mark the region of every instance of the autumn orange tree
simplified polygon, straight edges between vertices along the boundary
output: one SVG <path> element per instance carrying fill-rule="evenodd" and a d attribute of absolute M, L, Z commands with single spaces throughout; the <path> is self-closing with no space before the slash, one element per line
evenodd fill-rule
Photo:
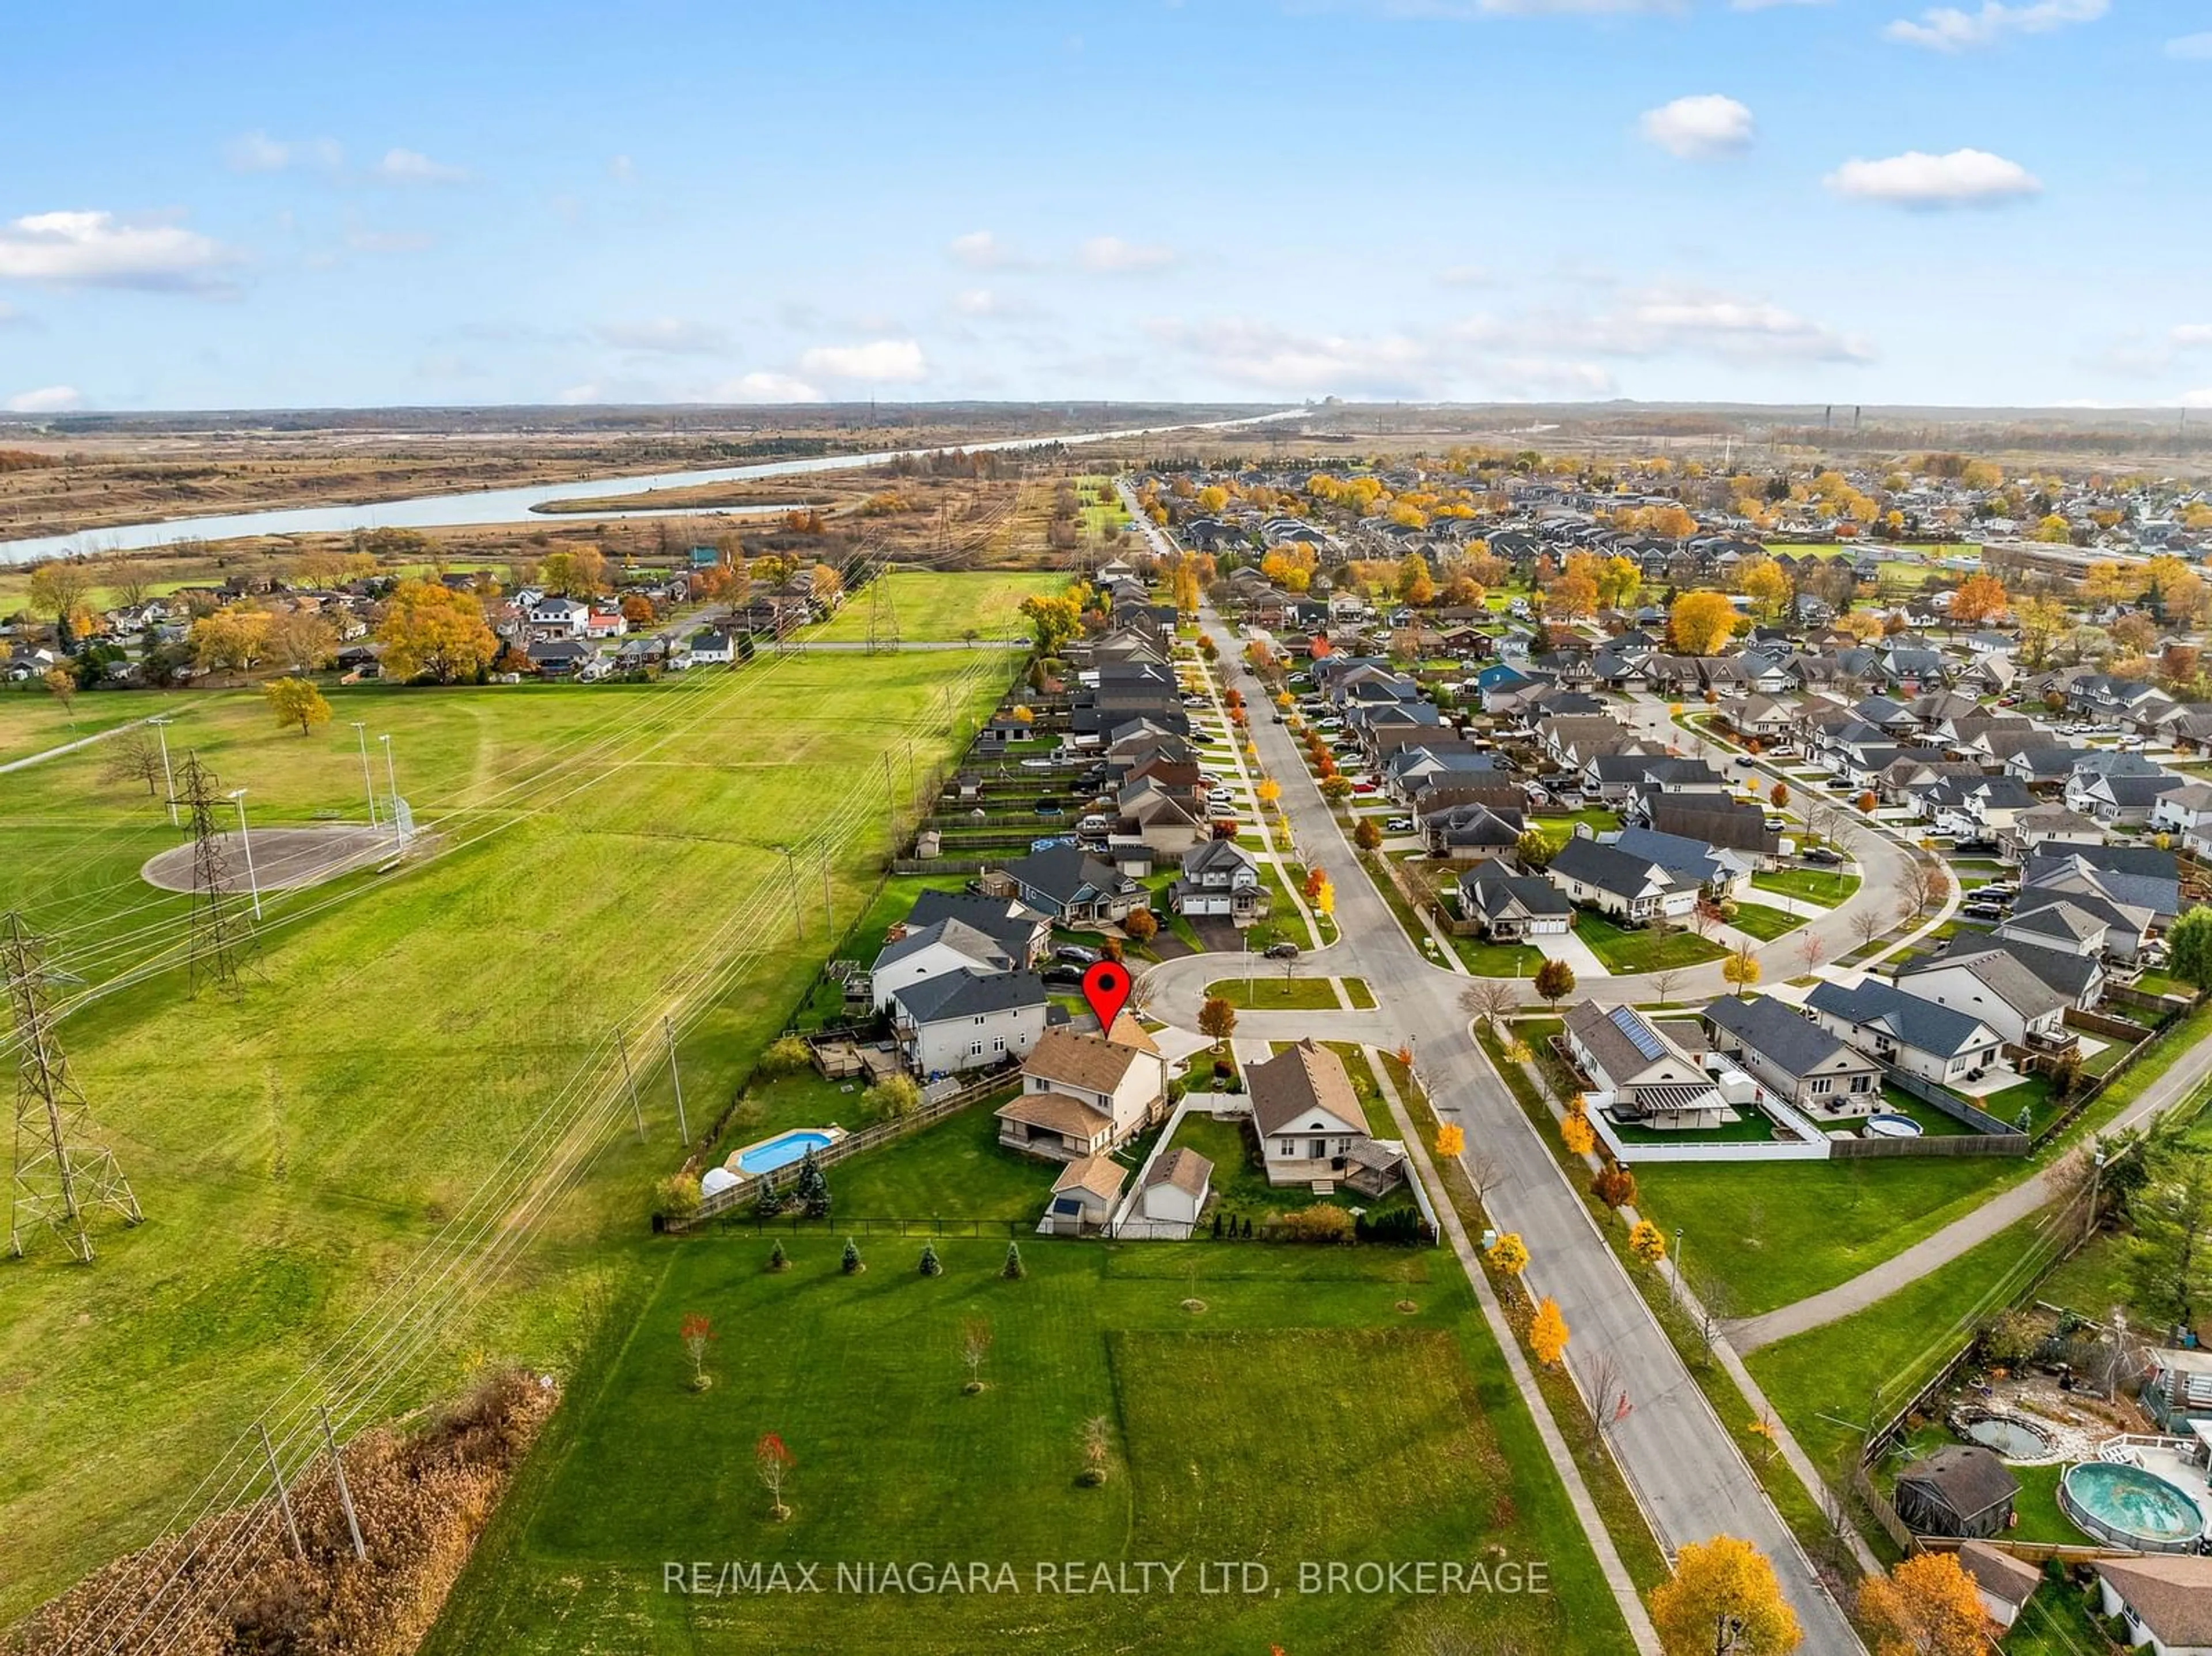
<path fill-rule="evenodd" d="M 1628 1242 L 1632 1252 L 1645 1263 L 1656 1265 L 1666 1258 L 1667 1242 L 1659 1227 L 1648 1219 L 1639 1219 L 1631 1229 Z"/>
<path fill-rule="evenodd" d="M 1948 616 L 1952 622 L 1976 627 L 2004 613 L 2008 597 L 2002 585 L 1994 575 L 1979 572 L 1967 579 L 1953 594 Z"/>
<path fill-rule="evenodd" d="M 1466 1140 L 1463 1128 L 1459 1124 L 1447 1123 L 1439 1126 L 1435 1141 L 1436 1154 L 1443 1158 L 1455 1158 L 1464 1152 Z"/>
<path fill-rule="evenodd" d="M 426 676 L 443 684 L 474 676 L 495 658 L 500 645 L 473 596 L 451 590 L 438 583 L 408 581 L 401 583 L 389 599 L 376 635 L 384 647 L 383 669 L 386 676 L 404 682 Z"/>
<path fill-rule="evenodd" d="M 1589 1156 L 1595 1148 L 1595 1131 L 1586 1115 L 1577 1112 L 1570 1113 L 1562 1118 L 1560 1126 L 1561 1143 L 1571 1155 L 1579 1157 Z"/>
<path fill-rule="evenodd" d="M 1974 1583 L 1952 1552 L 1929 1552 L 1903 1562 L 1887 1577 L 1871 1577 L 1862 1585 L 1856 1603 L 1861 1618 L 1877 1635 L 1877 1656 L 1975 1656 L 1984 1649 L 1983 1627 L 1985 1618 Z"/>
<path fill-rule="evenodd" d="M 1534 981 L 1536 992 L 1548 1003 L 1554 1004 L 1575 992 L 1576 980 L 1571 967 L 1564 960 L 1547 958 L 1537 970 Z"/>
<path fill-rule="evenodd" d="M 1688 656 L 1713 655 L 1735 632 L 1738 618 L 1734 606 L 1724 593 L 1697 590 L 1677 597 L 1669 613 L 1669 625 L 1677 651 Z"/>
<path fill-rule="evenodd" d="M 1686 1544 L 1678 1553 L 1674 1574 L 1653 1590 L 1648 1601 L 1654 1628 L 1668 1656 L 1783 1656 L 1801 1645 L 1803 1635 L 1768 1560 L 1747 1541 L 1723 1534 L 1707 1542 Z"/>
<path fill-rule="evenodd" d="M 1759 981 L 1762 974 L 1761 964 L 1753 953 L 1748 943 L 1741 945 L 1722 963 L 1722 974 L 1724 980 L 1736 990 L 1739 998 L 1742 998 L 1746 992 Z"/>
<path fill-rule="evenodd" d="M 286 676 L 263 684 L 263 694 L 280 726 L 286 728 L 297 725 L 304 738 L 316 726 L 328 722 L 331 716 L 331 707 L 319 688 L 307 678 Z"/>
<path fill-rule="evenodd" d="M 1507 1232 L 1498 1236 L 1487 1250 L 1486 1256 L 1492 1266 L 1508 1277 L 1517 1279 L 1528 1264 L 1530 1256 L 1523 1240 L 1517 1233 Z"/>

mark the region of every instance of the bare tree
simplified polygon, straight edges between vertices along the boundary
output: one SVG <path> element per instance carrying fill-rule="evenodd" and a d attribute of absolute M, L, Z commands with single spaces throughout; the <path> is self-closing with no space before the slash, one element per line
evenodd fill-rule
<path fill-rule="evenodd" d="M 980 1377 L 980 1370 L 990 1350 L 994 1340 L 990 1322 L 981 1318 L 970 1318 L 963 1322 L 960 1348 L 961 1359 L 969 1370 L 969 1377 L 964 1390 L 972 1395 L 985 1389 Z"/>
<path fill-rule="evenodd" d="M 1601 1350 L 1583 1364 L 1582 1379 L 1589 1413 L 1592 1438 L 1600 1437 L 1629 1410 L 1631 1403 L 1622 1368 L 1612 1351 Z"/>
<path fill-rule="evenodd" d="M 164 779 L 164 767 L 159 749 L 155 740 L 134 731 L 110 742 L 101 771 L 104 779 L 119 782 L 144 781 L 151 798 L 158 798 Z"/>
<path fill-rule="evenodd" d="M 1949 872 L 1941 863 L 1932 860 L 1915 861 L 1911 866 L 1905 877 L 1905 890 L 1911 901 L 1915 919 L 1942 905 L 1949 895 Z"/>
<path fill-rule="evenodd" d="M 1822 938 L 1814 931 L 1808 929 L 1802 934 L 1796 950 L 1808 973 L 1817 968 L 1825 954 L 1826 946 Z"/>
<path fill-rule="evenodd" d="M 1849 924 L 1862 947 L 1870 947 L 1874 941 L 1888 929 L 1890 923 L 1878 906 L 1869 904 L 1852 913 L 1849 918 Z M 1910 908 L 1908 904 L 1905 918 L 1910 918 Z"/>
<path fill-rule="evenodd" d="M 1655 971 L 1650 975 L 1662 1006 L 1670 1004 L 1674 992 L 1680 980 L 1681 974 L 1680 968 L 1668 967 Z"/>
<path fill-rule="evenodd" d="M 1507 1173 L 1506 1166 L 1490 1148 L 1478 1143 L 1470 1145 L 1462 1155 L 1460 1162 L 1478 1203 L 1483 1206 L 1486 1215 L 1488 1193 L 1503 1183 Z"/>
<path fill-rule="evenodd" d="M 1494 978 L 1476 979 L 1462 993 L 1461 1005 L 1470 1019 L 1483 1020 L 1494 1026 L 1521 1004 L 1520 980 Z"/>
<path fill-rule="evenodd" d="M 1718 907 L 1701 896 L 1692 912 L 1692 924 L 1700 937 L 1710 938 L 1711 932 L 1723 920 Z"/>

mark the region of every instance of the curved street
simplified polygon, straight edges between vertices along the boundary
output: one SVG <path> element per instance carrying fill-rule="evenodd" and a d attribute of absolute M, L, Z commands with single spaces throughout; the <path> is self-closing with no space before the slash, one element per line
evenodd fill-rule
<path fill-rule="evenodd" d="M 1552 1156 L 1476 1045 L 1460 1001 L 1467 979 L 1425 960 L 1368 880 L 1285 727 L 1262 718 L 1251 725 L 1264 768 L 1282 786 L 1281 806 L 1294 840 L 1314 862 L 1342 873 L 1335 889 L 1340 942 L 1305 956 L 1301 969 L 1364 979 L 1378 1002 L 1373 1011 L 1240 1012 L 1237 1035 L 1255 1040 L 1291 1040 L 1312 1034 L 1409 1050 L 1440 1119 L 1464 1125 L 1470 1147 L 1486 1149 L 1504 1171 L 1486 1199 L 1496 1224 L 1522 1234 L 1533 1256 L 1525 1277 L 1531 1289 L 1557 1301 L 1573 1333 L 1567 1360 L 1588 1396 L 1587 1365 L 1608 1357 L 1626 1378 L 1630 1410 L 1608 1432 L 1615 1454 L 1669 1550 L 1723 1533 L 1746 1538 L 1772 1560 L 1813 1653 L 1858 1653 L 1863 1647 L 1790 1530 L 1765 1496 L 1729 1428 L 1714 1413 Z M 1221 956 L 1197 955 L 1158 965 L 1145 974 L 1151 1016 L 1194 1032 L 1204 984 L 1237 971 Z M 1886 901 L 1907 859 L 1903 850 L 1870 832 L 1860 852 L 1869 859 L 1864 900 Z M 1718 991 L 1718 965 L 1681 972 L 1672 984 L 1677 998 Z M 1200 610 L 1202 624 L 1224 645 L 1224 671 L 1234 671 L 1236 634 L 1208 605 Z M 1843 952 L 1851 906 L 1848 904 L 1819 925 Z M 1629 998 L 1652 992 L 1648 978 L 1607 979 Z M 1770 947 L 1778 972 L 1790 942 Z"/>

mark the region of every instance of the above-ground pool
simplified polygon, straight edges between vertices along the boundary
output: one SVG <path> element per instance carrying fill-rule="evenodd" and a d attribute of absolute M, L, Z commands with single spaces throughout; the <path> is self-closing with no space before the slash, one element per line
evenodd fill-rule
<path fill-rule="evenodd" d="M 1923 1129 L 1921 1124 L 1910 1116 L 1893 1113 L 1877 1113 L 1866 1118 L 1863 1126 L 1864 1136 L 1870 1137 L 1909 1138 L 1923 1136 Z"/>
<path fill-rule="evenodd" d="M 835 1130 L 805 1129 L 790 1131 L 743 1149 L 731 1159 L 737 1169 L 750 1176 L 772 1172 L 800 1162 L 809 1151 L 823 1149 L 836 1141 Z"/>
<path fill-rule="evenodd" d="M 2052 1457 L 2055 1446 L 2051 1435 L 2037 1424 L 2016 1416 L 1992 1413 L 1961 1415 L 1954 1422 L 1955 1429 L 1970 1440 L 1996 1452 L 2002 1459 L 2010 1461 L 2033 1461 Z"/>
<path fill-rule="evenodd" d="M 2204 1516 L 2195 1501 L 2182 1489 L 2141 1467 L 2104 1461 L 2085 1461 L 2069 1469 L 2061 1481 L 2058 1502 L 2067 1516 L 2087 1533 L 2112 1544 L 2153 1552 L 2185 1552 L 2193 1550 L 2204 1530 Z"/>

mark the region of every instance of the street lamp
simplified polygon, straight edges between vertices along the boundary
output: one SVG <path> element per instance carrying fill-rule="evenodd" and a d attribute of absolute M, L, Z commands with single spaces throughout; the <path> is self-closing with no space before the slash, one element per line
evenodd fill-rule
<path fill-rule="evenodd" d="M 258 921 L 263 915 L 252 859 L 244 801 L 247 788 L 241 787 L 230 792 L 228 796 L 237 806 L 243 847 L 254 917 Z"/>
<path fill-rule="evenodd" d="M 374 793 L 373 779 L 366 743 L 365 721 L 350 721 L 356 731 L 363 772 L 370 826 L 373 831 L 378 825 L 378 818 Z"/>
<path fill-rule="evenodd" d="M 387 778 L 392 805 L 392 816 L 398 843 L 404 850 L 405 842 L 405 826 L 401 818 L 401 804 L 397 785 L 391 734 L 386 733 L 380 736 L 387 765 Z"/>
<path fill-rule="evenodd" d="M 1686 1290 L 1686 1285 L 1683 1270 L 1683 1261 L 1685 1244 L 1685 1234 L 1682 1228 L 1678 1227 L 1674 1234 L 1674 1275 L 1677 1301 L 1679 1304 Z"/>

